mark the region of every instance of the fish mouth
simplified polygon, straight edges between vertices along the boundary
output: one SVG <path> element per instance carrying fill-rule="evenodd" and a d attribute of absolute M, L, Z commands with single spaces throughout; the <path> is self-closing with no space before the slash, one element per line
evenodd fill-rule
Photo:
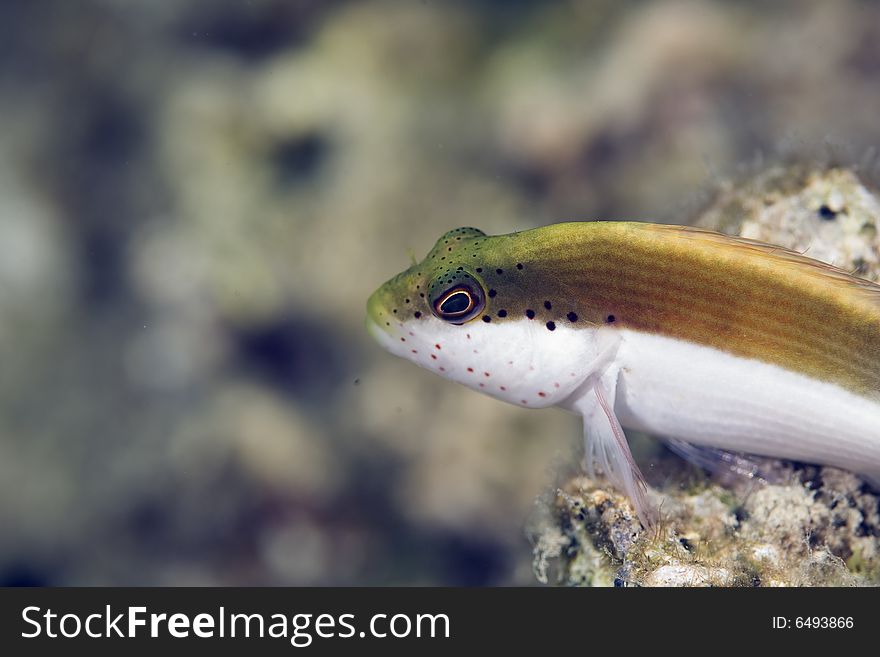
<path fill-rule="evenodd" d="M 382 326 L 385 322 L 380 319 L 383 314 L 384 306 L 378 290 L 369 297 L 367 303 L 365 324 L 368 331 L 376 339 L 381 341 L 380 334 L 388 334 L 387 327 Z"/>
<path fill-rule="evenodd" d="M 386 347 L 389 340 L 397 339 L 398 332 L 394 329 L 400 326 L 400 321 L 390 311 L 391 306 L 387 294 L 383 288 L 378 288 L 369 298 L 366 305 L 366 313 L 365 324 L 368 331 L 375 339 Z"/>
<path fill-rule="evenodd" d="M 394 345 L 394 340 L 393 331 L 383 317 L 388 312 L 384 312 L 384 304 L 380 297 L 379 290 L 369 297 L 367 304 L 367 311 L 365 319 L 365 326 L 369 334 L 383 347 L 389 351 Z"/>
<path fill-rule="evenodd" d="M 398 356 L 403 356 L 407 355 L 400 340 L 399 332 L 390 327 L 376 322 L 373 318 L 368 315 L 365 321 L 365 325 L 368 332 L 379 345 L 388 352 Z"/>
<path fill-rule="evenodd" d="M 393 341 L 392 337 L 387 329 L 389 327 L 382 327 L 368 314 L 365 319 L 365 325 L 368 332 L 376 341 L 387 348 Z"/>

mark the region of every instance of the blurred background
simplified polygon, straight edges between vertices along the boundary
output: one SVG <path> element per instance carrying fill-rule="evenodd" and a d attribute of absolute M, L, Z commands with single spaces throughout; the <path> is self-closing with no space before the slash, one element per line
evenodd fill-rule
<path fill-rule="evenodd" d="M 533 584 L 527 526 L 539 498 L 579 460 L 580 423 L 560 411 L 524 411 L 477 395 L 384 353 L 363 330 L 364 302 L 374 287 L 407 266 L 411 249 L 420 259 L 442 232 L 465 224 L 502 233 L 568 219 L 638 219 L 686 223 L 723 181 L 789 151 L 817 153 L 840 147 L 870 160 L 880 139 L 880 6 L 870 1 L 781 2 L 442 0 L 241 0 L 192 2 L 24 0 L 0 3 L 0 584 L 253 584 Z"/>

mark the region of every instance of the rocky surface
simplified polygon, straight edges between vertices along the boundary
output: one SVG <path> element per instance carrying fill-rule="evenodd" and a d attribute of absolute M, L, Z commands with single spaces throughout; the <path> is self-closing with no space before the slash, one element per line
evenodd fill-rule
<path fill-rule="evenodd" d="M 661 523 L 647 531 L 641 527 L 624 497 L 583 476 L 572 479 L 559 491 L 536 535 L 534 568 L 539 581 L 582 586 L 830 586 L 877 585 L 880 581 L 880 518 L 877 498 L 855 475 L 831 468 L 813 468 L 791 475 L 790 483 L 732 488 L 704 480 L 686 485 L 658 487 L 654 492 L 663 502 Z"/>
<path fill-rule="evenodd" d="M 860 277 L 875 281 L 880 280 L 880 200 L 874 190 L 861 179 L 857 168 L 828 165 L 811 168 L 802 165 L 775 165 L 739 183 L 729 183 L 720 190 L 716 199 L 696 220 L 696 225 L 728 233 L 783 246 L 849 271 Z"/>

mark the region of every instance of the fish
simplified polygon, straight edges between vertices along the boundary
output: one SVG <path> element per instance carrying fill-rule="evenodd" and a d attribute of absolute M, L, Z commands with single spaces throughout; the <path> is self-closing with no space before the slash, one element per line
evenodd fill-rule
<path fill-rule="evenodd" d="M 593 477 L 597 467 L 631 501 L 642 524 L 649 527 L 657 520 L 657 509 L 648 498 L 646 481 L 631 453 L 625 431 L 638 430 L 668 442 L 676 451 L 704 459 L 746 454 L 834 466 L 856 472 L 876 487 L 880 480 L 880 286 L 822 262 L 781 247 L 692 227 L 624 221 L 560 223 L 492 237 L 477 228 L 463 227 L 444 233 L 426 256 L 379 287 L 367 300 L 367 331 L 390 353 L 492 397 L 525 408 L 559 407 L 583 416 L 585 467 Z"/>

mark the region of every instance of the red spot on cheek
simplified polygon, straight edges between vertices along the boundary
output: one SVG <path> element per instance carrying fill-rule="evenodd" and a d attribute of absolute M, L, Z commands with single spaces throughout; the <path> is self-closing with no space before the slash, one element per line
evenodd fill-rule
<path fill-rule="evenodd" d="M 418 352 L 417 350 L 413 349 L 410 351 L 414 354 L 417 354 Z"/>
<path fill-rule="evenodd" d="M 441 345 L 439 344 L 435 344 L 435 348 L 438 350 L 441 350 Z"/>
<path fill-rule="evenodd" d="M 400 338 L 400 339 L 402 342 L 406 342 L 406 339 L 403 337 Z"/>
<path fill-rule="evenodd" d="M 469 339 L 471 339 L 471 335 L 468 333 L 467 335 L 466 333 L 466 338 Z"/>
<path fill-rule="evenodd" d="M 555 384 L 554 382 L 554 387 L 556 388 L 560 388 L 560 385 L 557 381 Z"/>
<path fill-rule="evenodd" d="M 522 404 L 527 405 L 528 403 L 528 401 L 524 399 L 522 399 L 521 402 Z"/>
<path fill-rule="evenodd" d="M 484 376 L 486 377 L 490 377 L 490 373 L 488 372 L 484 372 Z"/>
<path fill-rule="evenodd" d="M 541 397 L 546 397 L 546 393 L 542 392 L 538 392 L 538 396 Z"/>
<path fill-rule="evenodd" d="M 431 354 L 431 358 L 434 360 L 437 360 L 437 356 L 433 354 Z"/>
<path fill-rule="evenodd" d="M 471 367 L 468 367 L 467 370 L 469 373 L 473 373 L 474 371 L 475 370 Z"/>
<path fill-rule="evenodd" d="M 479 386 L 480 388 L 484 388 L 485 386 L 485 384 L 484 383 L 480 383 Z"/>
<path fill-rule="evenodd" d="M 500 390 L 502 391 L 506 391 L 506 387 L 504 386 L 500 386 Z"/>
<path fill-rule="evenodd" d="M 446 371 L 444 366 L 443 368 L 442 365 L 440 368 L 439 366 L 439 371 L 444 372 Z"/>

